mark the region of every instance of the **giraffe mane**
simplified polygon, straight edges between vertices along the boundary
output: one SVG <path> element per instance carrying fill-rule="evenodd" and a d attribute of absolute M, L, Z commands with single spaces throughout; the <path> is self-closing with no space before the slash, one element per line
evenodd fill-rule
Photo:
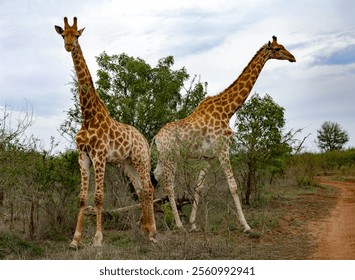
<path fill-rule="evenodd" d="M 236 84 L 239 80 L 241 76 L 244 72 L 250 65 L 256 56 L 257 57 L 268 45 L 269 44 L 264 44 L 255 54 L 251 60 L 250 60 L 248 64 L 243 70 L 236 80 L 232 83 L 226 88 L 222 91 L 216 95 L 208 96 L 200 102 L 200 103 L 197 107 L 194 112 L 204 103 L 211 99 L 217 98 L 224 94 L 226 92 Z"/>
<path fill-rule="evenodd" d="M 221 92 L 218 95 L 218 96 L 223 94 L 223 93 L 227 91 L 236 84 L 239 80 L 239 79 L 241 76 L 250 65 L 254 59 L 255 58 L 267 47 L 267 44 L 264 44 L 255 54 L 251 60 L 250 60 L 248 64 L 243 70 L 236 80 L 225 89 Z"/>

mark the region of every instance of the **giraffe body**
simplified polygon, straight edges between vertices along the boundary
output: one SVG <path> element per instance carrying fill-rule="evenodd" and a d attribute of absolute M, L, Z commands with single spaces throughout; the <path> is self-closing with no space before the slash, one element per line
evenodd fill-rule
<path fill-rule="evenodd" d="M 296 61 L 293 55 L 281 45 L 277 43 L 277 39 L 274 35 L 273 41 L 261 47 L 238 78 L 227 88 L 219 94 L 215 96 L 205 98 L 194 111 L 186 118 L 178 121 L 169 123 L 162 128 L 154 138 L 158 153 L 158 162 L 154 173 L 157 179 L 163 181 L 164 188 L 169 198 L 177 227 L 182 228 L 183 226 L 176 207 L 174 192 L 174 183 L 176 167 L 176 163 L 174 159 L 178 150 L 179 145 L 187 143 L 192 143 L 193 156 L 206 161 L 206 167 L 200 171 L 198 182 L 195 192 L 193 205 L 189 221 L 192 230 L 196 229 L 195 221 L 199 202 L 204 185 L 204 180 L 209 167 L 209 161 L 214 158 L 218 159 L 226 176 L 229 188 L 233 198 L 237 211 L 238 218 L 247 233 L 251 227 L 247 224 L 238 195 L 237 185 L 232 170 L 230 162 L 230 146 L 232 139 L 233 132 L 229 125 L 230 119 L 247 98 L 250 92 L 267 60 L 271 59 L 288 60 L 292 63 Z"/>
<path fill-rule="evenodd" d="M 111 118 L 107 109 L 97 93 L 94 87 L 90 73 L 88 69 L 79 44 L 78 39 L 84 29 L 77 30 L 77 20 L 75 17 L 73 27 L 68 24 L 67 18 L 64 18 L 65 28 L 55 26 L 56 31 L 63 37 L 65 44 L 65 49 L 72 54 L 73 61 L 78 80 L 78 87 L 82 116 L 82 125 L 76 137 L 76 142 L 79 152 L 79 161 L 81 176 L 80 205 L 76 229 L 70 247 L 76 249 L 81 238 L 84 215 L 87 201 L 90 172 L 91 165 L 93 165 L 95 174 L 95 191 L 94 198 L 97 211 L 96 231 L 93 243 L 94 246 L 101 246 L 103 237 L 101 225 L 104 190 L 104 179 L 105 167 L 107 163 L 113 164 L 122 167 L 134 186 L 136 192 L 141 202 L 142 208 L 142 215 L 143 229 L 149 236 L 150 240 L 155 241 L 156 228 L 154 215 L 153 202 L 153 194 L 154 190 L 150 180 L 150 152 L 148 143 L 142 134 L 134 127 L 118 122 Z"/>

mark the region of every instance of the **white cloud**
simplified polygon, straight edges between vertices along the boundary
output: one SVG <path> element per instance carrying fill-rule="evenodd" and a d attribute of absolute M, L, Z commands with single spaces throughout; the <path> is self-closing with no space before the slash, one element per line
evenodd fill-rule
<path fill-rule="evenodd" d="M 33 105 L 37 120 L 34 129 L 45 140 L 51 135 L 57 135 L 58 124 L 66 117 L 63 111 L 72 106 L 70 87 L 65 85 L 70 81 L 73 67 L 70 55 L 64 49 L 62 39 L 54 32 L 54 25 L 63 25 L 63 17 L 67 16 L 71 21 L 74 16 L 78 16 L 78 26 L 87 28 L 80 40 L 87 63 L 95 81 L 97 66 L 95 57 L 105 50 L 110 54 L 119 54 L 125 51 L 128 55 L 141 57 L 151 64 L 156 64 L 157 60 L 168 55 L 174 55 L 177 68 L 185 66 L 190 74 L 201 75 L 201 80 L 208 82 L 209 94 L 217 94 L 235 80 L 258 49 L 274 35 L 278 36 L 278 40 L 295 55 L 297 61 L 294 65 L 283 61 L 271 61 L 266 64 L 253 90 L 259 93 L 269 93 L 281 106 L 285 107 L 289 125 L 296 128 L 306 127 L 308 132 L 314 133 L 324 120 L 337 121 L 351 133 L 351 145 L 355 147 L 354 115 L 350 106 L 354 104 L 354 56 L 355 36 L 354 1 L 253 1 L 213 0 L 184 1 L 145 1 L 141 0 L 121 1 L 64 1 L 0 1 L 0 51 L 1 55 L 0 74 L 0 105 L 9 105 L 20 111 L 24 98 Z"/>

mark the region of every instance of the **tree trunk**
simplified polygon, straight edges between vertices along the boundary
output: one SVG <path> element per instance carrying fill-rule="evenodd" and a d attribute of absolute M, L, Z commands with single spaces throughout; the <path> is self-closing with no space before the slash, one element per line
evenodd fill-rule
<path fill-rule="evenodd" d="M 0 193 L 0 207 L 4 206 L 3 205 L 4 197 L 4 192 L 1 188 Z"/>
<path fill-rule="evenodd" d="M 33 239 L 34 235 L 35 228 L 34 223 L 35 204 L 34 200 L 32 200 L 31 203 L 30 213 L 29 230 L 30 239 Z"/>
<path fill-rule="evenodd" d="M 252 172 L 250 168 L 252 167 L 250 165 L 249 167 L 247 179 L 246 186 L 245 201 L 246 205 L 250 205 L 250 198 L 252 191 Z"/>

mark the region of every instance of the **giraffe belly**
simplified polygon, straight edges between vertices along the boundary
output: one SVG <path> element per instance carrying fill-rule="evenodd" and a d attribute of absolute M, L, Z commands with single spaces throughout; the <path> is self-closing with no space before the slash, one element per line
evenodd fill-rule
<path fill-rule="evenodd" d="M 215 141 L 210 138 L 204 138 L 202 142 L 201 149 L 201 156 L 205 158 L 215 158 L 216 156 L 216 148 Z"/>
<path fill-rule="evenodd" d="M 206 139 L 203 139 L 202 144 L 201 146 L 202 150 L 203 153 L 207 153 L 211 148 L 212 147 L 211 140 L 207 138 L 208 139 L 204 138 Z"/>
<path fill-rule="evenodd" d="M 113 164 L 120 164 L 125 161 L 128 158 L 129 154 L 129 153 L 126 149 L 126 152 L 123 148 L 111 147 L 110 148 L 107 153 L 106 160 L 108 163 Z"/>

